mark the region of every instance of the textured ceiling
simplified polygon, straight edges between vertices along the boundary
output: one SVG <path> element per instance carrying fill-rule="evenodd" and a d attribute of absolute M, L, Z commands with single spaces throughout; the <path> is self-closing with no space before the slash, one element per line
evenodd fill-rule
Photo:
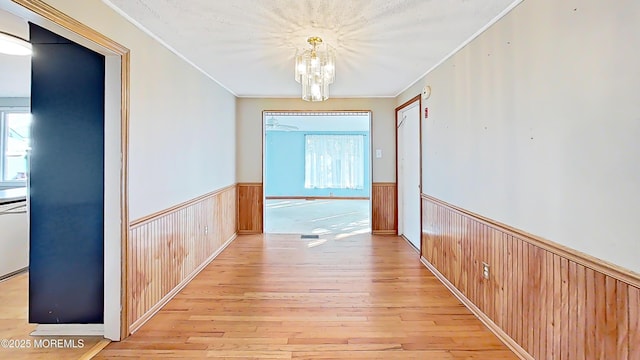
<path fill-rule="evenodd" d="M 331 97 L 363 97 L 396 96 L 514 3 L 512 0 L 102 0 L 119 12 L 144 28 L 238 96 L 251 97 L 297 97 L 300 93 L 300 85 L 294 81 L 293 65 L 296 48 L 305 47 L 307 36 L 319 36 L 336 49 L 336 79 L 330 90 Z"/>

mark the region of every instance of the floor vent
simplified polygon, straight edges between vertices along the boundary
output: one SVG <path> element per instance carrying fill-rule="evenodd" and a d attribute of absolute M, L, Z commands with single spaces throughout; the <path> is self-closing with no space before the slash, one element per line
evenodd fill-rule
<path fill-rule="evenodd" d="M 307 235 L 303 234 L 302 236 L 301 234 L 301 239 L 319 239 L 319 235 Z"/>

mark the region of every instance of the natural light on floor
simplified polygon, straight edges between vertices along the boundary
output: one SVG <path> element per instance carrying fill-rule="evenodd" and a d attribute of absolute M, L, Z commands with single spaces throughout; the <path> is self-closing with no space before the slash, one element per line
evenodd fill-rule
<path fill-rule="evenodd" d="M 325 235 L 332 234 L 338 239 L 357 234 L 370 233 L 369 200 L 312 200 L 284 199 L 282 200 L 266 200 L 265 233 L 285 233 L 304 234 Z"/>

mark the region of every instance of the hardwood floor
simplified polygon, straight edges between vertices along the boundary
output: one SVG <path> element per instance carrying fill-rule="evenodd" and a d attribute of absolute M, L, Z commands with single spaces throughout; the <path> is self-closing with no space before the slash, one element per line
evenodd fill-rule
<path fill-rule="evenodd" d="M 154 317 L 137 332 L 123 341 L 109 344 L 95 359 L 144 358 L 340 359 L 517 359 L 514 355 L 467 310 L 419 261 L 417 253 L 403 240 L 394 236 L 359 235 L 350 237 L 306 240 L 294 235 L 248 235 L 239 237 Z"/>
<path fill-rule="evenodd" d="M 35 336 L 28 335 L 37 327 L 28 323 L 28 273 L 23 273 L 0 282 L 0 342 L 0 359 L 10 359 L 14 360 L 29 359 L 88 359 L 100 349 L 105 346 L 108 341 L 101 337 Z M 74 344 L 76 348 L 67 347 L 63 348 L 51 347 L 56 344 L 58 339 L 68 340 L 67 345 Z M 50 348 L 36 348 L 37 340 L 41 347 L 43 345 Z"/>

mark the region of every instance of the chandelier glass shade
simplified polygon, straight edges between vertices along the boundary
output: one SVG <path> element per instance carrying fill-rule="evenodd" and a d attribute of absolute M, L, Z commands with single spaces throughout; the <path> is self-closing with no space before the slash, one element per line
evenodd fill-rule
<path fill-rule="evenodd" d="M 295 80 L 302 85 L 302 99 L 308 101 L 323 101 L 329 99 L 329 85 L 333 83 L 335 79 L 335 52 L 331 47 L 323 43 L 321 38 L 317 37 L 310 37 L 307 41 L 313 48 L 300 51 L 295 56 Z"/>

